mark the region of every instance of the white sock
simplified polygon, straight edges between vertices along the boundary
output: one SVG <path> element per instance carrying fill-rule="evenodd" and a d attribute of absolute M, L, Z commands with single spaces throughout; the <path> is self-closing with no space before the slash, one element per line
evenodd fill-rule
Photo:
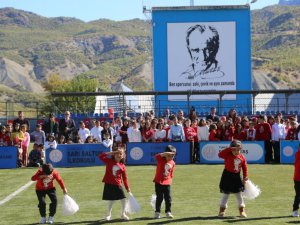
<path fill-rule="evenodd" d="M 229 194 L 226 194 L 224 192 L 220 202 L 220 207 L 227 208 L 227 203 L 229 198 Z"/>
<path fill-rule="evenodd" d="M 241 207 L 245 207 L 244 201 L 242 196 L 241 192 L 237 193 L 234 194 L 236 198 L 239 209 Z"/>
<path fill-rule="evenodd" d="M 114 203 L 114 201 L 110 201 L 112 200 L 108 201 L 108 204 L 106 216 L 108 217 L 109 216 L 110 217 L 111 216 L 112 208 L 112 207 Z"/>
<path fill-rule="evenodd" d="M 126 198 L 122 199 L 121 200 L 121 215 L 125 215 L 126 199 Z"/>

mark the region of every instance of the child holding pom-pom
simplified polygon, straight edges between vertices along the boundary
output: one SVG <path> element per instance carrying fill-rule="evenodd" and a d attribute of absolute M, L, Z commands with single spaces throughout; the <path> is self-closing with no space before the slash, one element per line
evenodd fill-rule
<path fill-rule="evenodd" d="M 103 199 L 108 201 L 107 213 L 105 218 L 108 222 L 111 218 L 111 213 L 113 204 L 115 200 L 121 200 L 122 209 L 121 212 L 121 218 L 124 220 L 129 220 L 129 217 L 125 214 L 126 198 L 122 186 L 122 179 L 127 192 L 130 192 L 130 190 L 127 179 L 126 170 L 125 163 L 124 165 L 125 159 L 125 154 L 123 148 L 119 147 L 115 147 L 112 152 L 106 152 L 99 155 L 99 159 L 103 161 L 106 165 L 106 169 L 105 174 L 102 181 L 104 182 Z"/>
<path fill-rule="evenodd" d="M 293 206 L 293 211 L 292 216 L 295 217 L 299 217 L 298 208 L 299 210 L 300 196 L 300 145 L 298 149 L 298 150 L 295 155 L 294 172 L 294 186 L 295 194 Z"/>
<path fill-rule="evenodd" d="M 220 186 L 220 190 L 223 195 L 221 199 L 220 206 L 219 217 L 225 217 L 225 211 L 227 207 L 228 198 L 230 193 L 234 193 L 237 200 L 238 205 L 240 214 L 240 216 L 244 218 L 247 217 L 245 210 L 245 206 L 243 198 L 241 192 L 245 191 L 244 190 L 244 185 L 248 178 L 248 170 L 247 163 L 245 158 L 241 152 L 242 148 L 242 144 L 241 141 L 233 140 L 228 148 L 223 149 L 218 155 L 219 157 L 224 159 L 225 167 L 221 177 Z M 241 169 L 243 172 L 243 180 L 241 180 L 240 173 Z"/>

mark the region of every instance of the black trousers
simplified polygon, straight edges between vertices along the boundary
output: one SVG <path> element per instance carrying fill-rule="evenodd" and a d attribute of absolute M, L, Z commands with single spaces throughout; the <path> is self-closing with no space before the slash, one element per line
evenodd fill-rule
<path fill-rule="evenodd" d="M 299 209 L 300 197 L 300 181 L 295 181 L 294 179 L 294 184 L 295 196 L 293 206 L 293 211 L 294 211 Z"/>
<path fill-rule="evenodd" d="M 264 141 L 265 149 L 265 162 L 268 163 L 272 161 L 273 161 L 272 142 L 271 144 L 270 140 L 266 140 L 268 141 Z"/>
<path fill-rule="evenodd" d="M 160 214 L 161 209 L 161 205 L 164 198 L 165 201 L 165 212 L 171 212 L 171 201 L 172 203 L 171 194 L 171 186 L 169 185 L 162 185 L 158 183 L 155 183 L 155 188 L 156 196 L 156 211 L 154 212 L 159 212 Z"/>
<path fill-rule="evenodd" d="M 53 216 L 52 217 L 55 215 L 57 206 L 57 199 L 56 190 L 54 187 L 53 189 L 47 190 L 36 190 L 36 192 L 39 202 L 38 206 L 41 217 L 46 217 L 46 202 L 45 200 L 47 194 L 51 201 L 51 202 L 49 205 L 49 216 Z"/>
<path fill-rule="evenodd" d="M 275 141 L 273 142 L 274 156 L 274 160 L 276 163 L 280 163 L 280 141 Z"/>

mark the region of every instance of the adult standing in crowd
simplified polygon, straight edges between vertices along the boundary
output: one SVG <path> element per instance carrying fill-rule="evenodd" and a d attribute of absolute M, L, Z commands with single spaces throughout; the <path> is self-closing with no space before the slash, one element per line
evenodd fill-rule
<path fill-rule="evenodd" d="M 206 118 L 206 120 L 212 119 L 211 120 L 216 123 L 219 121 L 219 117 L 216 113 L 216 107 L 211 107 L 210 112 L 210 113 Z"/>
<path fill-rule="evenodd" d="M 74 120 L 70 118 L 70 113 L 71 112 L 67 111 L 65 113 L 65 118 L 59 120 L 59 135 L 61 136 L 65 136 L 65 139 L 68 140 L 69 138 L 73 139 L 73 132 L 77 131 L 76 130 L 75 120 L 74 122 Z"/>
<path fill-rule="evenodd" d="M 57 122 L 56 123 L 55 117 L 53 113 L 50 113 L 49 118 L 50 119 L 43 124 L 43 129 L 46 135 L 47 138 L 49 135 L 53 135 L 56 139 L 58 137 L 59 129 L 58 130 L 59 126 Z"/>
<path fill-rule="evenodd" d="M 24 123 L 25 124 L 27 125 L 27 130 L 30 131 L 30 125 L 28 120 L 24 118 L 24 112 L 22 111 L 18 111 L 18 118 L 16 118 L 13 122 L 13 127 L 16 126 L 14 125 L 18 123 L 21 127 Z"/>

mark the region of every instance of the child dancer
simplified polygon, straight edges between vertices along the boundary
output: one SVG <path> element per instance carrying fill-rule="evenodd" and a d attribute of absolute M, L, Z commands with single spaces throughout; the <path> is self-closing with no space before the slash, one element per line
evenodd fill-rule
<path fill-rule="evenodd" d="M 219 157 L 224 159 L 225 163 L 225 167 L 221 178 L 220 185 L 220 190 L 223 195 L 221 199 L 220 206 L 219 217 L 225 217 L 225 211 L 227 207 L 228 198 L 230 193 L 234 193 L 237 200 L 238 205 L 240 214 L 240 216 L 244 218 L 247 217 L 245 210 L 245 206 L 241 192 L 244 191 L 244 182 L 248 180 L 248 172 L 247 163 L 245 157 L 241 154 L 242 146 L 241 141 L 233 140 L 228 148 L 223 149 L 218 155 Z M 241 180 L 240 173 L 241 170 L 243 170 L 243 181 Z"/>
<path fill-rule="evenodd" d="M 54 221 L 54 216 L 56 212 L 57 204 L 57 199 L 56 190 L 53 184 L 54 179 L 58 182 L 64 194 L 67 194 L 67 190 L 62 179 L 57 171 L 53 168 L 52 164 L 44 164 L 31 179 L 33 181 L 37 181 L 36 186 L 36 192 L 39 202 L 38 206 L 41 217 L 40 224 L 44 224 L 47 222 L 46 217 L 46 205 L 45 198 L 47 194 L 51 201 L 49 208 L 50 206 L 50 211 L 48 221 L 51 225 Z"/>
<path fill-rule="evenodd" d="M 300 196 L 300 145 L 298 149 L 298 150 L 295 155 L 294 172 L 294 186 L 295 194 L 293 206 L 293 211 L 292 216 L 295 217 L 299 217 L 298 208 L 299 210 Z"/>
<path fill-rule="evenodd" d="M 123 148 L 118 147 L 114 148 L 112 152 L 105 152 L 99 155 L 99 159 L 103 161 L 106 165 L 106 170 L 102 182 L 104 182 L 103 199 L 108 201 L 108 206 L 106 216 L 105 218 L 108 222 L 111 218 L 111 213 L 113 204 L 115 200 L 121 200 L 122 209 L 121 212 L 121 218 L 125 220 L 129 220 L 129 217 L 125 213 L 126 198 L 122 186 L 122 179 L 127 192 L 131 192 L 128 184 L 126 172 L 126 168 L 124 164 L 125 156 Z"/>
<path fill-rule="evenodd" d="M 173 160 L 176 153 L 176 149 L 173 145 L 168 145 L 166 148 L 164 153 L 160 153 L 155 155 L 155 157 L 157 161 L 156 173 L 153 182 L 155 182 L 156 202 L 156 208 L 154 218 L 159 219 L 160 217 L 161 206 L 163 199 L 165 200 L 165 204 L 166 208 L 165 209 L 166 217 L 169 218 L 173 218 L 173 215 L 171 213 L 171 186 L 175 164 Z"/>

